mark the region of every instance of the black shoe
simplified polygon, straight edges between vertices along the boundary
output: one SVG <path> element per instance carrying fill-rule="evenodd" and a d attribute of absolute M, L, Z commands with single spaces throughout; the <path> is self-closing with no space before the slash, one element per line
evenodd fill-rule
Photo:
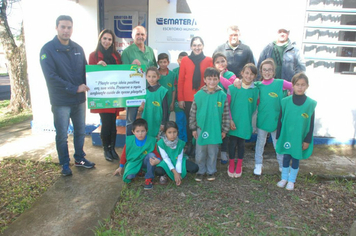
<path fill-rule="evenodd" d="M 116 151 L 115 149 L 116 139 L 116 129 L 114 133 L 113 131 L 111 134 L 110 151 L 112 159 L 114 159 L 119 160 L 119 156 Z"/>
<path fill-rule="evenodd" d="M 112 154 L 111 152 L 111 148 L 109 146 L 110 141 L 111 137 L 109 136 L 105 136 L 101 135 L 102 144 L 104 152 L 104 156 L 106 160 L 112 162 L 113 160 Z"/>

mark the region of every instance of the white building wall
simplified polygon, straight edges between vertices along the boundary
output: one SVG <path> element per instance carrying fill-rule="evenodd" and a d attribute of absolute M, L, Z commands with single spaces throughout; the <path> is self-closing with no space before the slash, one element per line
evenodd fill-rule
<path fill-rule="evenodd" d="M 257 61 L 260 53 L 267 44 L 276 39 L 276 31 L 280 25 L 288 25 L 291 30 L 290 37 L 292 41 L 296 41 L 298 46 L 301 47 L 303 38 L 303 29 L 306 5 L 306 0 L 274 0 L 268 1 L 252 0 L 248 1 L 212 0 L 201 1 L 195 0 L 187 0 L 193 14 L 182 14 L 176 13 L 177 0 L 153 0 L 149 0 L 148 19 L 148 44 L 154 49 L 156 54 L 163 52 L 169 53 L 171 60 L 170 68 L 175 68 L 179 52 L 184 51 L 190 52 L 189 43 L 163 43 L 159 29 L 156 23 L 156 17 L 169 17 L 173 18 L 188 17 L 196 19 L 200 31 L 199 35 L 205 40 L 204 54 L 210 56 L 216 47 L 226 41 L 226 29 L 228 25 L 236 24 L 240 27 L 241 35 L 240 39 L 251 48 Z M 34 127 L 52 127 L 52 118 L 46 85 L 39 63 L 39 52 L 42 46 L 56 35 L 55 26 L 55 21 L 59 14 L 67 14 L 72 16 L 74 21 L 74 31 L 71 39 L 82 45 L 87 56 L 95 49 L 98 32 L 97 0 L 79 0 L 79 2 L 64 0 L 24 0 L 23 4 L 28 63 L 28 69 L 34 117 Z M 307 67 L 307 74 L 310 79 L 310 87 L 306 94 L 318 102 L 316 113 L 315 135 L 320 136 L 333 137 L 343 140 L 355 138 L 356 128 L 356 94 L 353 90 L 356 86 L 355 75 L 341 75 L 329 70 L 320 70 Z M 86 123 L 98 122 L 98 116 L 88 115 Z M 38 12 L 39 7 L 47 10 Z M 286 11 L 281 11 L 284 7 Z"/>
<path fill-rule="evenodd" d="M 23 0 L 23 7 L 26 47 L 28 66 L 28 75 L 30 86 L 31 98 L 33 113 L 33 130 L 54 130 L 53 121 L 47 88 L 40 64 L 40 51 L 43 45 L 52 39 L 57 33 L 56 28 L 56 20 L 59 15 L 70 15 L 73 20 L 73 33 L 71 39 L 83 47 L 87 58 L 90 52 L 94 50 L 96 46 L 98 34 L 98 24 L 97 1 L 89 0 L 80 0 L 78 4 L 74 1 L 62 0 Z M 87 112 L 87 123 L 93 122 L 92 119 L 98 119 L 98 116 L 91 115 Z"/>

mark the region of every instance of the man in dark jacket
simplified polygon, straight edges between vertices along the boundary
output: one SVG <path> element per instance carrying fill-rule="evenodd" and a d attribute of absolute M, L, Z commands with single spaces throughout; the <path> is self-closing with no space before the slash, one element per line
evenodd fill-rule
<path fill-rule="evenodd" d="M 227 69 L 232 72 L 238 77 L 241 78 L 240 73 L 242 69 L 247 63 L 251 63 L 255 64 L 253 54 L 250 48 L 239 40 L 240 32 L 238 26 L 234 25 L 227 28 L 228 41 L 222 45 L 218 46 L 214 52 L 214 54 L 218 52 L 222 53 L 226 56 L 228 64 Z"/>
<path fill-rule="evenodd" d="M 43 46 L 40 53 L 40 62 L 48 89 L 49 95 L 56 133 L 56 146 L 59 160 L 62 167 L 62 175 L 67 176 L 72 174 L 69 164 L 70 160 L 67 141 L 68 137 L 67 133 L 70 118 L 72 122 L 74 130 L 74 147 L 75 151 L 74 156 L 76 166 L 88 168 L 92 168 L 95 164 L 85 159 L 85 154 L 83 150 L 85 134 L 85 125 L 86 99 L 85 92 L 90 89 L 86 86 L 85 65 L 87 64 L 82 47 L 70 40 L 71 35 L 73 31 L 73 22 L 70 16 L 60 15 L 56 21 L 56 26 L 57 34 L 52 41 L 50 41 Z"/>
<path fill-rule="evenodd" d="M 292 43 L 289 39 L 289 35 L 290 31 L 288 27 L 283 27 L 278 29 L 278 33 L 277 40 L 273 42 L 268 44 L 263 50 L 258 61 L 258 69 L 262 61 L 268 58 L 272 58 L 274 60 L 276 68 L 275 69 L 275 78 L 287 80 L 289 83 L 294 75 L 300 72 L 305 72 L 306 68 L 305 69 L 305 64 L 302 60 L 299 49 L 297 48 L 295 43 Z M 258 78 L 260 78 L 260 74 L 259 72 Z"/>

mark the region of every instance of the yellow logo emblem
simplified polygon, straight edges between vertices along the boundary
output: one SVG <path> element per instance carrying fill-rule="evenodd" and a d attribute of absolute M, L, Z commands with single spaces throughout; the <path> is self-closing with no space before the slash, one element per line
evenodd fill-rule
<path fill-rule="evenodd" d="M 222 106 L 222 103 L 221 102 L 217 102 L 217 106 L 220 107 Z"/>
<path fill-rule="evenodd" d="M 301 114 L 302 117 L 307 119 L 308 118 L 309 118 L 308 114 L 306 113 Z"/>
<path fill-rule="evenodd" d="M 168 87 L 172 87 L 173 85 L 170 83 L 167 84 Z"/>
<path fill-rule="evenodd" d="M 159 108 L 160 104 L 160 103 L 156 101 L 154 101 L 151 103 L 155 106 L 158 106 Z"/>
<path fill-rule="evenodd" d="M 276 93 L 272 92 L 270 92 L 269 95 L 271 97 L 277 98 L 278 96 Z"/>
<path fill-rule="evenodd" d="M 148 152 L 146 150 L 142 153 L 145 155 L 147 155 Z"/>
<path fill-rule="evenodd" d="M 249 97 L 251 98 L 248 98 L 248 100 L 251 104 L 253 102 L 253 98 Z"/>

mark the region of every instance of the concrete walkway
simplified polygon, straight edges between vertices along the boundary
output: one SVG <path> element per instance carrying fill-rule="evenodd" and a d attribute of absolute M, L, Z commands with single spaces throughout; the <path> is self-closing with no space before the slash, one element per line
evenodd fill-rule
<path fill-rule="evenodd" d="M 32 208 L 26 211 L 5 230 L 4 235 L 29 235 L 33 236 L 38 235 L 64 236 L 73 235 L 81 235 L 86 236 L 95 234 L 90 230 L 98 226 L 98 222 L 110 217 L 121 191 L 123 185 L 119 177 L 111 175 L 119 165 L 118 161 L 111 163 L 106 161 L 103 157 L 102 148 L 93 146 L 91 142 L 91 137 L 87 136 L 85 142 L 85 151 L 89 160 L 96 163 L 96 167 L 92 169 L 79 168 L 73 166 L 74 162 L 71 157 L 73 175 L 68 177 L 60 177 L 56 183 L 40 198 L 36 201 Z M 53 133 L 40 133 L 32 134 L 29 121 L 27 121 L 1 131 L 0 136 L 0 160 L 6 158 L 30 159 L 36 161 L 42 161 L 51 156 L 54 162 L 58 162 Z M 68 141 L 70 148 L 70 154 L 73 155 L 72 135 Z"/>
<path fill-rule="evenodd" d="M 92 229 L 98 226 L 98 222 L 110 217 L 121 191 L 124 182 L 119 178 L 111 175 L 118 166 L 118 161 L 111 163 L 104 160 L 101 147 L 92 146 L 91 137 L 87 135 L 85 145 L 85 151 L 89 160 L 96 163 L 96 167 L 92 169 L 77 168 L 72 165 L 73 177 L 62 177 L 39 199 L 35 203 L 32 208 L 28 210 L 9 226 L 3 235 L 49 235 L 53 236 L 60 235 L 94 235 Z M 54 162 L 58 162 L 54 139 L 54 133 L 32 133 L 29 120 L 0 131 L 0 160 L 7 158 L 29 159 L 41 162 L 50 156 Z M 311 158 L 300 162 L 300 173 L 317 175 L 327 178 L 356 178 L 356 156 L 350 147 L 345 155 L 329 153 L 327 145 L 316 149 Z M 268 144 L 265 150 L 263 174 L 273 174 L 278 173 L 275 156 L 272 144 Z M 244 171 L 252 173 L 254 165 L 254 151 L 251 150 L 252 144 L 247 144 L 244 162 Z M 69 143 L 71 156 L 73 153 L 72 138 L 70 135 Z M 226 171 L 226 166 L 218 165 L 218 171 Z M 119 155 L 123 149 L 118 149 Z"/>

